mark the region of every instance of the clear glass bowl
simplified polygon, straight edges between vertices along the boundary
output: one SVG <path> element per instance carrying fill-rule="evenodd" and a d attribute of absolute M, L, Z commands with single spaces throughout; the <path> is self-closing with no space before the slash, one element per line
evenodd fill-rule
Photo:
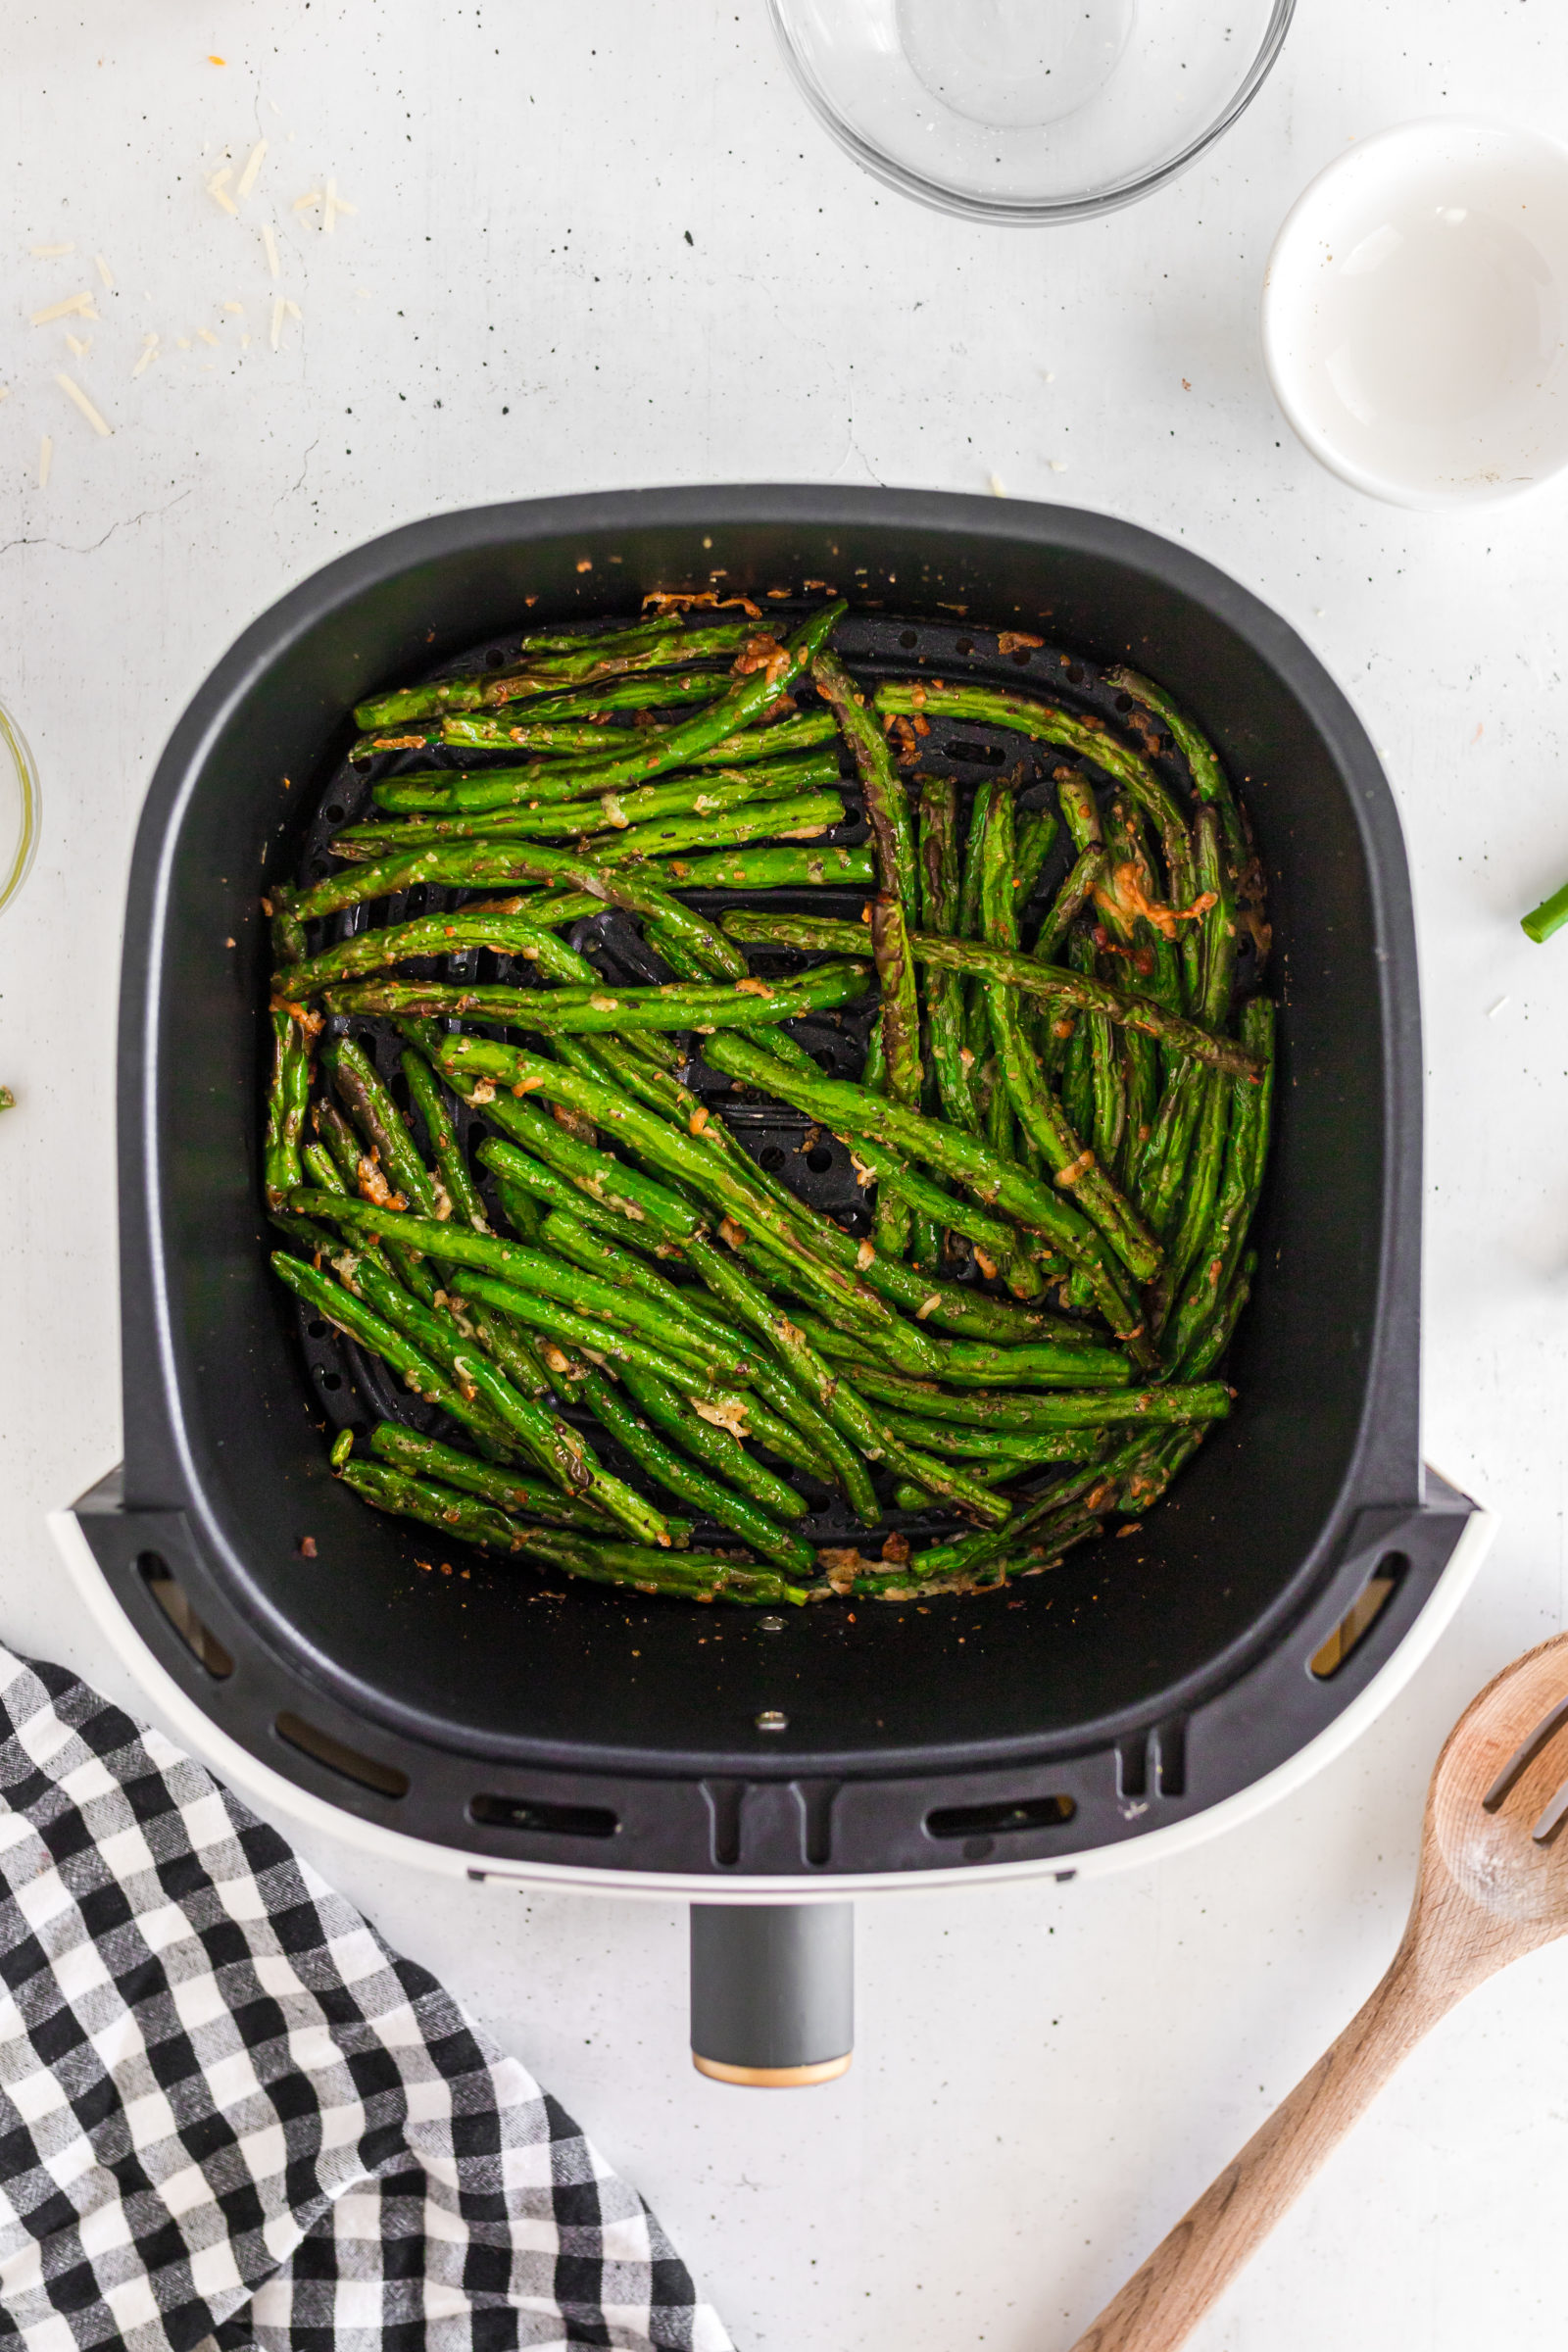
<path fill-rule="evenodd" d="M 31 866 L 39 839 L 40 792 L 36 768 L 24 738 L 4 706 L 0 704 L 0 910 L 4 909 L 20 890 Z"/>
<path fill-rule="evenodd" d="M 1265 79 L 1290 25 L 1296 0 L 767 0 L 783 52 L 814 112 L 851 155 L 883 181 L 937 208 L 998 221 L 1026 223 L 1086 218 L 1133 202 L 1180 172 L 1235 121 Z"/>

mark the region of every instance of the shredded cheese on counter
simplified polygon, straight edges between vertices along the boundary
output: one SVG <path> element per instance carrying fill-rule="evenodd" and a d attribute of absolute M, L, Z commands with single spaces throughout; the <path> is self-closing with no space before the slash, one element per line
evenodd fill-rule
<path fill-rule="evenodd" d="M 94 430 L 103 437 L 111 437 L 111 428 L 84 391 L 66 372 L 57 372 L 55 382 L 74 403 Z"/>
<path fill-rule="evenodd" d="M 235 197 L 241 201 L 248 197 L 254 187 L 268 150 L 268 141 L 262 138 L 253 146 L 235 188 Z"/>

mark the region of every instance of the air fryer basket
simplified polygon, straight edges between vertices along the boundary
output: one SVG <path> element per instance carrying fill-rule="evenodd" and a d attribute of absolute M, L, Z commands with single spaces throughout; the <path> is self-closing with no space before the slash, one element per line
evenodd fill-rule
<path fill-rule="evenodd" d="M 1250 1785 L 1332 1722 L 1408 1631 L 1458 1539 L 1469 1505 L 1422 1475 L 1417 1427 L 1421 1055 L 1413 939 L 1398 820 L 1375 756 L 1346 702 L 1294 633 L 1220 572 L 1147 533 L 1084 513 L 910 493 L 766 487 L 609 495 L 480 510 L 405 528 L 331 565 L 264 615 L 220 664 L 173 734 L 142 817 L 128 908 L 121 1043 L 121 1189 L 126 1441 L 122 1481 L 79 1505 L 80 1525 L 132 1622 L 215 1722 L 308 1788 L 407 1833 L 481 1854 L 615 1871 L 815 1878 L 1066 1855 L 1165 1825 Z M 326 1438 L 364 1367 L 319 1345 L 306 1358 L 295 1309 L 269 1275 L 257 1166 L 267 939 L 260 885 L 303 857 L 357 697 L 528 620 L 632 611 L 649 588 L 805 589 L 827 580 L 852 599 L 863 658 L 896 626 L 900 659 L 1056 684 L 1094 696 L 1099 661 L 1131 660 L 1189 705 L 1241 779 L 1268 874 L 1282 1030 L 1278 1124 L 1254 1294 L 1230 1362 L 1239 1405 L 1135 1538 L 1110 1538 L 1003 1597 L 785 1611 L 783 1621 L 576 1587 L 469 1553 L 368 1510 L 328 1475 Z M 1337 1674 L 1310 1670 L 1321 1643 L 1374 1576 L 1386 1602 Z M 1002 626 L 1045 638 L 1014 666 L 989 632 Z"/>

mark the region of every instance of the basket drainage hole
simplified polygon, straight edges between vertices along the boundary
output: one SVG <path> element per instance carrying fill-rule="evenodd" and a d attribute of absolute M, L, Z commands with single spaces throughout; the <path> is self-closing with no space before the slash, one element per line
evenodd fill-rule
<path fill-rule="evenodd" d="M 335 824 L 342 821 L 345 811 L 341 806 L 334 804 L 325 809 L 324 814 L 327 821 Z"/>
<path fill-rule="evenodd" d="M 1003 748 L 969 740 L 952 740 L 946 746 L 946 756 L 955 760 L 999 767 L 1005 764 L 1007 755 Z"/>
<path fill-rule="evenodd" d="M 272 1729 L 281 1740 L 339 1775 L 389 1798 L 399 1799 L 406 1795 L 411 1785 L 407 1773 L 359 1752 L 288 1710 L 276 1716 Z"/>
<path fill-rule="evenodd" d="M 342 1376 L 338 1372 L 328 1369 L 321 1369 L 318 1373 L 320 1387 L 329 1392 L 335 1392 L 342 1387 Z"/>
<path fill-rule="evenodd" d="M 1366 1637 L 1397 1588 L 1409 1564 L 1404 1554 L 1393 1551 L 1382 1556 L 1342 1620 L 1309 1660 L 1310 1671 L 1318 1680 L 1330 1679 L 1342 1669 Z"/>
<path fill-rule="evenodd" d="M 564 1804 L 494 1794 L 477 1794 L 470 1800 L 469 1815 L 474 1824 L 536 1835 L 548 1835 L 604 1839 L 618 1834 L 618 1816 L 609 1808 Z"/>
<path fill-rule="evenodd" d="M 759 1154 L 759 1161 L 761 1167 L 770 1172 L 776 1172 L 785 1165 L 786 1155 L 782 1149 L 776 1146 L 767 1146 Z"/>
<path fill-rule="evenodd" d="M 824 1146 L 819 1145 L 814 1147 L 805 1155 L 807 1167 L 811 1171 L 818 1174 L 826 1172 L 833 1164 L 833 1155 L 831 1150 Z"/>
<path fill-rule="evenodd" d="M 906 649 L 911 649 L 918 644 L 918 633 L 912 629 L 906 629 L 900 633 L 899 644 Z"/>
<path fill-rule="evenodd" d="M 224 1681 L 234 1673 L 234 1660 L 223 1645 L 196 1614 L 183 1591 L 161 1554 L 149 1551 L 139 1555 L 136 1565 L 148 1592 L 189 1651 L 215 1680 Z"/>
<path fill-rule="evenodd" d="M 1073 1819 L 1077 1809 L 1075 1800 L 1063 1793 L 1031 1799 L 935 1810 L 926 1816 L 925 1829 L 932 1838 L 940 1839 L 988 1839 L 996 1836 L 1056 1827 Z"/>

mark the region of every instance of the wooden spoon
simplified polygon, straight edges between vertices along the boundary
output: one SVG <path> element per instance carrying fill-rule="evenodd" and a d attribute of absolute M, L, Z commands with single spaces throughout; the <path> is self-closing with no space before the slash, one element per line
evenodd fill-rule
<path fill-rule="evenodd" d="M 1420 2038 L 1463 1997 L 1498 1970 L 1568 1931 L 1568 1633 L 1546 1642 L 1508 1667 L 1473 1700 L 1444 1745 L 1428 1792 L 1416 1889 L 1403 1938 L 1385 1977 L 1341 2035 L 1080 2338 L 1073 2352 L 1173 2352 L 1250 2257 L 1269 2230 Z"/>

